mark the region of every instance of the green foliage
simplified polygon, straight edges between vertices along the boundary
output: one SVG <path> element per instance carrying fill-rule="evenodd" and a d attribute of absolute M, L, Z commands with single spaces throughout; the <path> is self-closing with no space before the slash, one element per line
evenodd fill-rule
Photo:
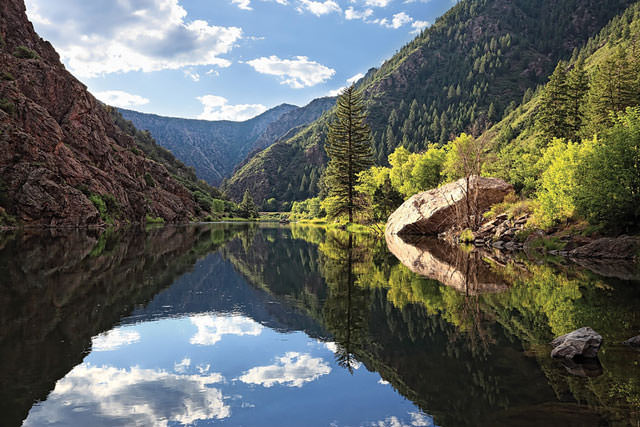
<path fill-rule="evenodd" d="M 153 215 L 149 214 L 147 214 L 145 218 L 147 224 L 164 224 L 165 222 L 164 218 L 160 217 L 154 217 Z"/>
<path fill-rule="evenodd" d="M 146 172 L 144 176 L 145 181 L 147 185 L 147 186 L 154 187 L 155 187 L 156 184 L 155 181 L 149 172 Z"/>
<path fill-rule="evenodd" d="M 601 133 L 601 137 L 585 154 L 577 174 L 578 187 L 575 202 L 579 213 L 595 224 L 603 224 L 610 228 L 632 231 L 640 230 L 640 108 L 628 108 L 626 112 L 612 117 L 613 127 Z"/>
<path fill-rule="evenodd" d="M 577 172 L 583 159 L 592 148 L 592 144 L 587 142 L 583 144 L 569 142 L 559 139 L 555 139 L 545 151 L 541 161 L 543 172 L 539 191 L 537 197 L 539 204 L 535 211 L 535 223 L 542 228 L 548 228 L 555 224 L 572 218 L 576 213 L 575 199 L 579 178 Z"/>
<path fill-rule="evenodd" d="M 371 136 L 369 127 L 366 123 L 367 118 L 361 94 L 352 86 L 344 90 L 338 98 L 335 114 L 335 120 L 330 124 L 325 149 L 330 159 L 329 164 L 325 172 L 325 181 L 328 188 L 329 197 L 335 198 L 335 202 L 327 213 L 329 217 L 334 218 L 346 213 L 350 223 L 353 222 L 354 213 L 363 209 L 360 193 L 356 189 L 358 174 L 372 165 Z"/>
<path fill-rule="evenodd" d="M 22 59 L 39 59 L 39 55 L 33 50 L 25 46 L 18 46 L 15 50 L 13 54 L 16 57 Z"/>
<path fill-rule="evenodd" d="M 89 199 L 94 205 L 98 211 L 103 222 L 110 225 L 114 225 L 121 215 L 121 209 L 118 202 L 113 195 L 109 194 L 102 194 L 104 195 L 90 193 Z"/>
<path fill-rule="evenodd" d="M 446 148 L 439 148 L 435 145 L 430 145 L 427 150 L 423 153 L 418 154 L 410 152 L 402 146 L 398 147 L 393 153 L 389 155 L 389 162 L 391 166 L 389 174 L 393 187 L 399 191 L 406 199 L 416 193 L 437 187 L 442 182 L 442 176 L 446 155 Z"/>
<path fill-rule="evenodd" d="M 242 202 L 237 206 L 237 212 L 240 217 L 248 219 L 258 218 L 258 211 L 253 199 L 248 190 L 246 190 L 244 194 Z"/>
<path fill-rule="evenodd" d="M 0 109 L 4 111 L 8 114 L 11 115 L 15 113 L 15 107 L 14 103 L 10 100 L 6 98 L 0 98 Z"/>
<path fill-rule="evenodd" d="M 317 219 L 326 217 L 326 212 L 322 207 L 321 200 L 317 197 L 298 202 L 293 202 L 291 210 L 292 218 L 299 219 Z"/>
<path fill-rule="evenodd" d="M 15 79 L 15 77 L 10 73 L 6 71 L 3 71 L 0 75 L 0 80 L 7 81 L 14 81 Z"/>
<path fill-rule="evenodd" d="M 446 177 L 447 181 L 454 181 L 458 179 L 475 175 L 481 175 L 482 171 L 487 155 L 485 145 L 483 140 L 463 133 L 448 144 L 446 156 L 443 167 L 443 173 Z"/>
<path fill-rule="evenodd" d="M 468 229 L 464 229 L 461 233 L 459 237 L 459 241 L 462 243 L 473 243 L 475 239 L 475 236 L 472 230 Z"/>

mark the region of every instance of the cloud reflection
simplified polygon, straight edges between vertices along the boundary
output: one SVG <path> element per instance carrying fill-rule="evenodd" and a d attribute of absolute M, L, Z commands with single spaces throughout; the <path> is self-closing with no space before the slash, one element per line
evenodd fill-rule
<path fill-rule="evenodd" d="M 239 316 L 223 316 L 201 315 L 192 317 L 189 319 L 197 328 L 197 332 L 190 340 L 190 344 L 203 345 L 213 345 L 220 341 L 223 335 L 236 335 L 240 336 L 247 335 L 257 336 L 261 334 L 263 326 L 251 319 Z"/>
<path fill-rule="evenodd" d="M 79 425 L 90 426 L 113 425 L 144 425 L 165 426 L 171 423 L 191 424 L 197 420 L 224 419 L 231 415 L 230 407 L 224 403 L 222 392 L 210 385 L 224 381 L 221 374 L 211 374 L 206 376 L 192 375 L 179 375 L 168 372 L 134 367 L 127 369 L 105 366 L 100 367 L 81 363 L 64 378 L 60 380 L 45 402 L 34 406 L 25 421 L 24 426 L 39 425 Z"/>
<path fill-rule="evenodd" d="M 139 341 L 140 339 L 140 334 L 135 331 L 127 331 L 120 329 L 115 329 L 99 335 L 92 338 L 92 351 L 111 351 L 119 348 Z"/>
<path fill-rule="evenodd" d="M 328 375 L 331 371 L 331 367 L 321 358 L 314 358 L 309 354 L 302 354 L 295 352 L 289 352 L 277 359 L 277 363 L 271 365 L 255 367 L 249 370 L 238 379 L 241 381 L 250 384 L 257 384 L 266 387 L 270 387 L 276 384 L 281 384 L 291 387 L 301 387 L 304 383 L 313 381 L 323 375 Z"/>

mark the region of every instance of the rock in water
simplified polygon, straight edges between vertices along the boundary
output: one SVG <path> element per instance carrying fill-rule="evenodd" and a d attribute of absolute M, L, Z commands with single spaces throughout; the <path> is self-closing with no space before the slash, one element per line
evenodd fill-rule
<path fill-rule="evenodd" d="M 627 345 L 636 348 L 640 348 L 640 335 L 639 335 L 623 342 L 624 345 Z"/>
<path fill-rule="evenodd" d="M 400 206 L 390 217 L 386 226 L 386 233 L 401 235 L 436 235 L 451 228 L 458 223 L 460 215 L 466 216 L 467 212 L 466 193 L 466 180 L 462 179 L 432 190 L 414 195 Z M 505 196 L 514 189 L 511 185 L 500 179 L 479 177 L 473 176 L 470 181 L 469 187 L 474 194 L 477 190 L 477 211 L 478 215 L 490 208 L 494 204 L 502 202 Z"/>
<path fill-rule="evenodd" d="M 589 327 L 584 327 L 557 338 L 551 342 L 553 349 L 551 353 L 551 357 L 556 358 L 565 358 L 570 359 L 577 358 L 595 358 L 603 341 L 602 336 Z"/>

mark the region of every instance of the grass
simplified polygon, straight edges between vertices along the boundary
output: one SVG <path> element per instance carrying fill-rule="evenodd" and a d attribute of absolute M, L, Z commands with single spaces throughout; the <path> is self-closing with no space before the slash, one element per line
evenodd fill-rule
<path fill-rule="evenodd" d="M 490 210 L 483 215 L 486 219 L 493 219 L 502 214 L 507 214 L 509 219 L 519 218 L 524 215 L 531 215 L 535 208 L 535 201 L 528 199 L 521 200 L 512 192 L 505 197 L 503 202 L 493 205 Z"/>
<path fill-rule="evenodd" d="M 39 55 L 33 50 L 25 46 L 20 46 L 18 47 L 17 47 L 13 54 L 16 57 L 22 59 L 39 59 Z"/>
<path fill-rule="evenodd" d="M 164 224 L 165 222 L 164 218 L 160 217 L 154 217 L 150 214 L 147 214 L 145 219 L 147 224 Z"/>
<path fill-rule="evenodd" d="M 566 242 L 563 242 L 557 237 L 550 236 L 552 237 L 542 237 L 535 239 L 530 242 L 530 248 L 540 250 L 546 253 L 551 251 L 562 250 L 566 246 Z"/>

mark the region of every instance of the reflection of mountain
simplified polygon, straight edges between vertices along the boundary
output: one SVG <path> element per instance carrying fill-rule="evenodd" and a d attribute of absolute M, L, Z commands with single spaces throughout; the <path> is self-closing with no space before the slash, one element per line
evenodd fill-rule
<path fill-rule="evenodd" d="M 289 332 L 301 330 L 313 337 L 326 337 L 326 334 L 318 323 L 262 289 L 248 286 L 246 280 L 240 275 L 229 261 L 224 260 L 220 254 L 214 253 L 197 263 L 190 272 L 177 279 L 171 287 L 162 291 L 147 305 L 137 309 L 128 317 L 122 320 L 124 324 L 151 320 L 158 318 L 181 316 L 202 313 L 227 314 L 241 314 L 280 332 Z"/>
<path fill-rule="evenodd" d="M 121 233 L 106 232 L 101 235 L 76 231 L 35 235 L 19 235 L 3 241 L 0 245 L 0 326 L 2 333 L 0 341 L 0 407 L 4 425 L 20 425 L 34 402 L 45 398 L 56 382 L 82 361 L 91 343 L 91 337 L 114 326 L 122 317 L 139 305 L 144 305 L 160 290 L 172 284 L 175 278 L 193 266 L 197 259 L 231 236 L 231 231 L 215 234 L 202 227 L 174 228 L 169 227 L 147 232 L 129 230 Z"/>
<path fill-rule="evenodd" d="M 426 238 L 418 239 L 414 241 L 405 241 L 399 235 L 385 234 L 386 239 L 389 250 L 406 266 L 415 273 L 436 280 L 461 292 L 471 295 L 493 292 L 499 292 L 508 289 L 508 285 L 501 276 L 497 274 L 491 269 L 489 264 L 483 261 L 481 253 L 477 251 L 466 252 L 459 248 L 451 246 L 441 240 Z"/>

